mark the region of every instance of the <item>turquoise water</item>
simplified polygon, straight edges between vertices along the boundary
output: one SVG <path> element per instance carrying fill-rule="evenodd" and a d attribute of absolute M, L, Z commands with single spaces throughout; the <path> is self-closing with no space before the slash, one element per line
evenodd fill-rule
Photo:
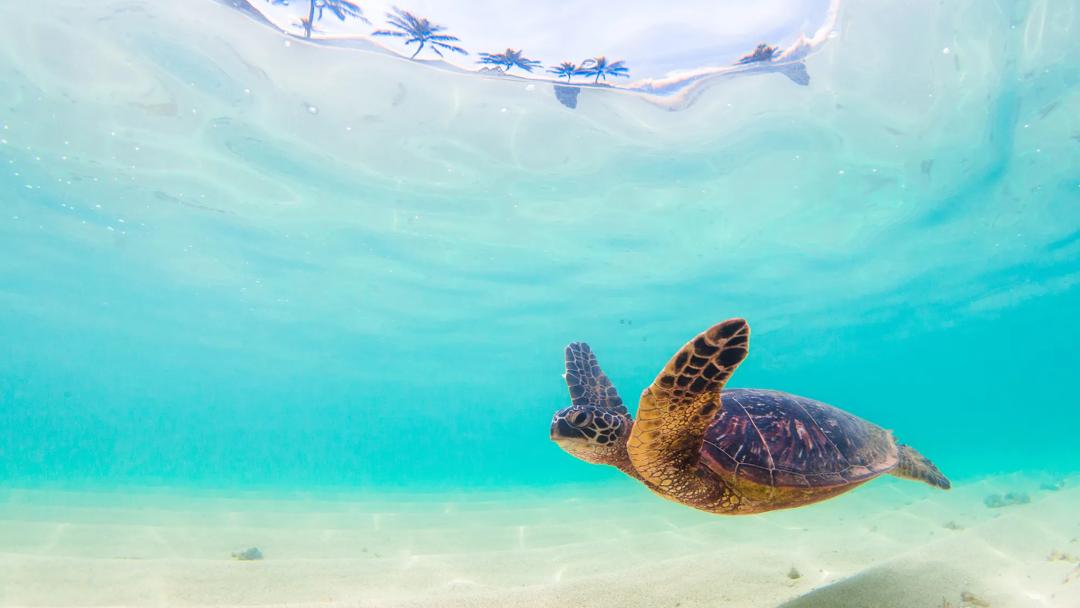
<path fill-rule="evenodd" d="M 585 339 L 630 404 L 683 342 L 718 320 L 743 315 L 754 329 L 751 354 L 729 385 L 780 389 L 826 401 L 884 426 L 932 458 L 956 483 L 1006 471 L 1077 472 L 1080 267 L 1080 49 L 1076 6 L 1051 2 L 845 4 L 836 36 L 806 59 L 809 86 L 770 73 L 718 80 L 676 112 L 628 93 L 584 89 L 575 110 L 556 103 L 549 84 L 455 73 L 376 53 L 295 40 L 228 6 L 205 2 L 196 7 L 56 2 L 45 3 L 0 41 L 0 311 L 0 481 L 16 487 L 143 485 L 226 488 L 509 488 L 631 481 L 568 457 L 547 439 L 550 416 L 569 402 L 562 380 L 562 347 Z"/>

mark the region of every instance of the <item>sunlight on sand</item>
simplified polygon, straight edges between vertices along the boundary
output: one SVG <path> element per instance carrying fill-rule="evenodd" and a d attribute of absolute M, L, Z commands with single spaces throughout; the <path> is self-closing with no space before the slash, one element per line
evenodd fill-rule
<path fill-rule="evenodd" d="M 1080 500 L 1080 478 L 1068 479 L 1061 491 L 1038 489 L 1042 479 L 1015 476 L 983 479 L 944 493 L 901 481 L 881 480 L 840 499 L 803 509 L 739 518 L 709 516 L 656 499 L 634 486 L 564 488 L 555 492 L 521 491 L 500 493 L 369 496 L 342 494 L 284 496 L 140 489 L 104 492 L 25 489 L 0 494 L 0 602 L 6 605 L 255 605 L 287 602 L 293 605 L 424 606 L 435 600 L 445 606 L 714 606 L 717 602 L 741 606 L 964 606 L 974 598 L 993 606 L 1076 606 L 1080 600 L 1080 581 L 1067 581 L 1079 550 L 1080 525 L 1074 517 Z M 983 497 L 1010 489 L 1030 493 L 1031 503 L 998 509 L 985 506 Z M 258 547 L 265 559 L 239 562 L 229 556 L 248 547 Z"/>

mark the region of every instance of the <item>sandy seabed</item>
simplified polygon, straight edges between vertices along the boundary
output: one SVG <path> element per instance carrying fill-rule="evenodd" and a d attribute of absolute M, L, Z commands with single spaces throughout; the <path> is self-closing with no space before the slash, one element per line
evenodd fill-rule
<path fill-rule="evenodd" d="M 436 606 L 503 607 L 531 606 L 694 607 L 701 606 L 870 607 L 1080 606 L 1080 477 L 1068 477 L 1060 490 L 1039 489 L 1052 477 L 1011 475 L 961 483 L 948 494 L 899 480 L 880 479 L 846 496 L 803 509 L 745 517 L 712 517 L 657 499 L 632 484 L 479 493 L 283 494 L 136 488 L 106 491 L 12 488 L 0 491 L 0 606 L 348 606 L 363 607 Z M 986 507 L 984 497 L 1010 491 L 1028 493 L 1031 503 L 1000 508 Z M 257 546 L 265 559 L 239 562 L 232 553 Z"/>

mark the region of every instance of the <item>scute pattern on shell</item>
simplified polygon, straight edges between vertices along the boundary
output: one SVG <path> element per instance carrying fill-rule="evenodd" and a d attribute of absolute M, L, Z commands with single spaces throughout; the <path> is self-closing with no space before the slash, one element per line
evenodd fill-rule
<path fill-rule="evenodd" d="M 702 447 L 702 461 L 720 476 L 735 484 L 746 481 L 773 487 L 825 487 L 857 483 L 886 472 L 898 464 L 897 448 L 889 432 L 832 406 L 809 399 L 776 391 L 741 389 L 732 389 L 721 393 L 722 408 L 708 429 Z"/>

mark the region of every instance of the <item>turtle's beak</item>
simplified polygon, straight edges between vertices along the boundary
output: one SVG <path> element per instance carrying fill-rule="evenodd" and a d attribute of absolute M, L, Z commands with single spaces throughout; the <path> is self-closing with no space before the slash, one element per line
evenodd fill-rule
<path fill-rule="evenodd" d="M 550 436 L 553 441 L 559 442 L 582 437 L 581 432 L 572 426 L 563 418 L 556 418 L 552 423 L 550 430 Z"/>
<path fill-rule="evenodd" d="M 558 442 L 565 438 L 563 436 L 559 431 L 559 424 L 561 421 L 561 419 L 556 419 L 552 421 L 550 429 L 550 437 L 552 441 Z"/>

